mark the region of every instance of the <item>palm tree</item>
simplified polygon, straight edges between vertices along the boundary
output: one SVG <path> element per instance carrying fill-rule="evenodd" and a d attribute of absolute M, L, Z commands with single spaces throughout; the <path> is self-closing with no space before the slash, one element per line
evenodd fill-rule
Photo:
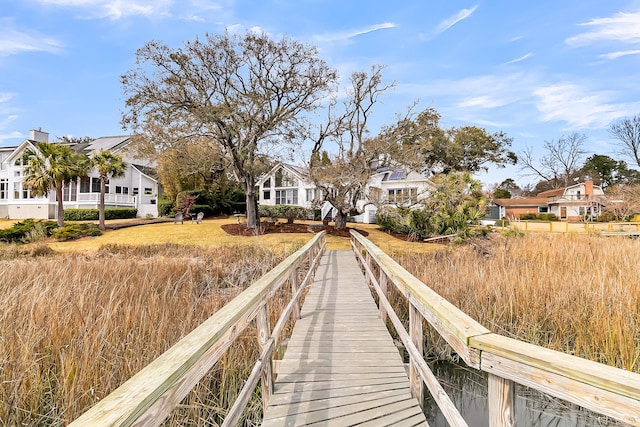
<path fill-rule="evenodd" d="M 88 159 L 86 155 L 74 151 L 68 146 L 55 143 L 41 142 L 35 142 L 35 149 L 27 149 L 23 155 L 26 165 L 24 172 L 25 176 L 22 184 L 38 196 L 46 196 L 51 190 L 55 190 L 58 208 L 57 223 L 59 228 L 64 226 L 63 191 L 64 184 L 85 175 L 88 168 Z"/>
<path fill-rule="evenodd" d="M 109 150 L 105 150 L 101 148 L 101 149 L 93 154 L 90 161 L 92 167 L 98 171 L 101 186 L 100 187 L 99 212 L 99 230 L 105 230 L 105 200 L 106 184 L 110 177 L 120 177 L 124 175 L 127 166 L 121 155 L 114 153 Z"/>

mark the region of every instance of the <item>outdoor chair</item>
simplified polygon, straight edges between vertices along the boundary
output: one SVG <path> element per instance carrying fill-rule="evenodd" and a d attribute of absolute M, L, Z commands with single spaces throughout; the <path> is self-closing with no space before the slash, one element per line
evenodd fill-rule
<path fill-rule="evenodd" d="M 183 218 L 183 214 L 179 212 L 180 213 L 176 213 L 174 220 L 174 224 L 181 223 L 182 225 L 184 220 Z"/>
<path fill-rule="evenodd" d="M 199 212 L 196 217 L 192 216 L 192 219 L 191 217 L 193 223 L 200 224 L 204 216 L 204 214 L 203 212 Z"/>

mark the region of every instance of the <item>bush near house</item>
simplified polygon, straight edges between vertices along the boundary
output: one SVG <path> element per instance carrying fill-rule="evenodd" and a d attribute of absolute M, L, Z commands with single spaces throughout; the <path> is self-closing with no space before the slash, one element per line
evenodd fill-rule
<path fill-rule="evenodd" d="M 529 220 L 552 221 L 558 221 L 558 218 L 556 214 L 550 213 L 542 213 L 538 214 L 532 213 L 527 213 L 525 214 L 520 214 L 519 219 L 522 220 Z"/>
<path fill-rule="evenodd" d="M 53 230 L 57 227 L 57 223 L 54 221 L 45 221 L 30 219 L 26 219 L 12 225 L 11 227 L 4 229 L 0 229 L 0 241 L 11 243 L 20 243 L 34 241 L 37 234 L 40 238 L 45 238 L 50 236 Z"/>
<path fill-rule="evenodd" d="M 65 220 L 74 221 L 79 221 L 98 220 L 99 210 L 97 209 L 65 209 Z M 105 208 L 105 220 L 137 218 L 137 209 L 133 208 Z"/>
<path fill-rule="evenodd" d="M 96 224 L 90 223 L 78 223 L 67 225 L 61 228 L 58 228 L 53 231 L 51 236 L 55 239 L 60 241 L 64 241 L 73 240 L 83 237 L 93 236 L 97 236 L 101 235 L 101 232 Z"/>
<path fill-rule="evenodd" d="M 297 206 L 280 205 L 272 206 L 268 206 L 260 205 L 258 210 L 260 217 L 269 218 L 286 218 L 287 222 L 291 223 L 296 219 L 307 219 L 320 220 L 320 211 L 316 209 L 308 209 Z"/>

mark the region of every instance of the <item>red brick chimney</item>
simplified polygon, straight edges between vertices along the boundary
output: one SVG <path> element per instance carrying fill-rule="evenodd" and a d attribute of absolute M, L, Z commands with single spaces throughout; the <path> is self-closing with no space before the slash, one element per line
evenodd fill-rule
<path fill-rule="evenodd" d="M 593 193 L 594 189 L 594 185 L 592 180 L 589 180 L 585 181 L 585 195 L 589 196 L 594 194 Z"/>

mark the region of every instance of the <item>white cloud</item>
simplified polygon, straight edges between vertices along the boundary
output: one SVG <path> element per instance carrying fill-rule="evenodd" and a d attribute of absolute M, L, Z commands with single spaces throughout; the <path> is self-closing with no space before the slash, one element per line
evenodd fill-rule
<path fill-rule="evenodd" d="M 455 25 L 461 21 L 470 17 L 474 12 L 477 9 L 478 5 L 476 5 L 469 9 L 463 9 L 456 14 L 446 19 L 439 24 L 436 29 L 436 33 L 441 33 L 447 30 Z"/>
<path fill-rule="evenodd" d="M 488 109 L 501 107 L 506 105 L 510 103 L 510 101 L 504 98 L 500 98 L 489 96 L 483 95 L 485 96 L 478 96 L 465 99 L 458 103 L 459 108 L 477 108 Z"/>
<path fill-rule="evenodd" d="M 350 39 L 357 36 L 362 35 L 376 31 L 386 29 L 396 28 L 396 24 L 392 23 L 382 23 L 373 25 L 363 28 L 359 29 L 355 29 L 342 32 L 329 33 L 321 35 L 318 35 L 314 37 L 317 41 L 322 42 L 330 42 Z"/>
<path fill-rule="evenodd" d="M 518 58 L 512 60 L 505 63 L 507 65 L 517 63 L 525 60 L 533 56 L 533 54 L 532 53 L 528 53 Z"/>
<path fill-rule="evenodd" d="M 72 7 L 85 9 L 89 17 L 98 18 L 108 18 L 113 20 L 117 20 L 127 16 L 148 16 L 152 17 L 161 16 L 170 16 L 170 7 L 174 4 L 174 0 L 37 0 L 42 4 L 61 7 Z"/>
<path fill-rule="evenodd" d="M 629 106 L 612 103 L 612 94 L 600 91 L 590 91 L 574 83 L 560 83 L 558 84 L 539 87 L 533 93 L 537 98 L 536 107 L 542 114 L 544 121 L 563 121 L 567 123 L 569 129 L 600 128 L 605 127 L 613 120 L 625 116 L 629 110 Z"/>
<path fill-rule="evenodd" d="M 600 57 L 604 59 L 613 60 L 626 56 L 636 55 L 640 54 L 640 50 L 629 50 L 625 51 L 621 51 L 613 52 L 606 54 L 600 55 Z"/>
<path fill-rule="evenodd" d="M 51 37 L 46 36 L 35 31 L 30 30 L 26 31 L 20 31 L 15 28 L 11 20 L 5 19 L 0 19 L 0 27 L 4 27 L 0 35 L 0 56 L 5 56 L 17 54 L 23 52 L 27 52 L 42 51 L 56 54 L 62 52 L 62 44 L 57 40 Z"/>
<path fill-rule="evenodd" d="M 608 18 L 597 18 L 581 24 L 580 25 L 591 29 L 577 35 L 566 39 L 566 43 L 570 45 L 586 45 L 600 41 L 617 41 L 627 43 L 640 43 L 640 11 L 630 13 L 620 12 Z"/>

